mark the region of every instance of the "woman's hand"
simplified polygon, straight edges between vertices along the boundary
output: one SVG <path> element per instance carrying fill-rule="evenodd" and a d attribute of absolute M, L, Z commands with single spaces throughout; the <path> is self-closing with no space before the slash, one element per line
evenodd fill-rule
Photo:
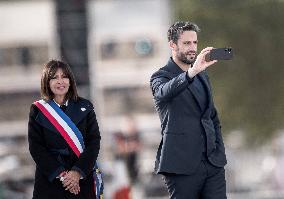
<path fill-rule="evenodd" d="M 70 192 L 76 195 L 80 192 L 80 188 L 79 183 L 77 186 L 73 186 L 73 187 L 69 189 Z"/>
<path fill-rule="evenodd" d="M 70 171 L 64 176 L 64 180 L 62 181 L 63 187 L 66 189 L 64 190 L 68 190 L 72 193 L 76 195 L 80 192 L 80 190 L 79 181 L 81 176 L 79 172 L 77 171 L 72 170 Z"/>

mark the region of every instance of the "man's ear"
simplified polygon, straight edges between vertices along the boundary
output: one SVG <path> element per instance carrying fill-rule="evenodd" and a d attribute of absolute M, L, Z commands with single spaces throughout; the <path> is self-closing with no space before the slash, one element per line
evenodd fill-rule
<path fill-rule="evenodd" d="M 169 46 L 171 49 L 171 50 L 175 51 L 177 47 L 177 46 L 172 40 L 170 41 L 169 42 Z"/>

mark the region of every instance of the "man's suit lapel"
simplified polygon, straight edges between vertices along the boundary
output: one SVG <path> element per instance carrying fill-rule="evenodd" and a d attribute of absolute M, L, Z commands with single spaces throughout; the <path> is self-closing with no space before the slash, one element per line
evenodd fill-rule
<path fill-rule="evenodd" d="M 199 95 L 198 95 L 196 90 L 193 86 L 193 84 L 189 84 L 188 87 L 188 88 L 193 95 L 195 99 L 198 104 L 200 109 L 202 110 L 201 100 Z M 196 78 L 198 77 L 193 77 Z"/>
<path fill-rule="evenodd" d="M 199 76 L 202 78 L 200 78 L 202 82 L 205 86 L 205 89 L 207 93 L 208 104 L 206 109 L 204 113 L 204 115 L 208 115 L 210 111 L 210 107 L 211 108 L 213 103 L 212 98 L 211 87 L 210 87 L 208 79 L 206 77 L 206 73 L 205 71 L 201 71 L 203 72 L 199 73 Z"/>
<path fill-rule="evenodd" d="M 207 78 L 206 80 L 206 75 L 204 71 L 203 71 L 196 75 L 199 76 L 202 82 L 207 93 L 208 99 L 208 104 L 204 113 L 205 114 L 207 114 L 209 110 L 209 106 L 210 108 L 212 105 L 212 100 L 210 96 L 211 96 L 211 90 Z M 166 70 L 169 70 L 172 74 L 173 72 L 174 76 L 178 75 L 184 72 L 172 59 L 171 57 L 168 62 Z M 200 108 L 201 110 L 202 108 L 200 97 L 195 89 L 191 83 L 190 85 L 189 83 L 188 88 L 193 95 Z M 196 76 L 195 78 L 197 78 Z"/>
<path fill-rule="evenodd" d="M 200 78 L 200 79 L 205 89 L 207 96 L 206 94 L 207 98 L 207 102 L 208 102 L 205 112 L 203 113 L 206 114 L 206 111 L 207 113 L 209 106 L 210 108 L 212 104 L 212 100 L 210 96 L 211 96 L 211 90 L 205 75 L 205 72 L 204 71 L 197 74 L 195 78 L 201 77 Z M 200 108 L 203 109 L 200 107 L 202 107 L 201 103 L 200 94 L 199 96 L 196 90 L 193 86 L 193 84 L 189 84 L 188 87 L 190 91 L 191 91 L 197 102 Z"/>

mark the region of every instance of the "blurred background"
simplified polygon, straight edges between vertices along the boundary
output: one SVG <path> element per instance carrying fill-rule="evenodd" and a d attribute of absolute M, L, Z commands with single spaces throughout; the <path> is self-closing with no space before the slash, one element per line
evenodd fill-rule
<path fill-rule="evenodd" d="M 207 46 L 220 47 L 231 47 L 236 51 L 233 61 L 221 61 L 208 70 L 213 88 L 215 102 L 219 112 L 228 160 L 226 170 L 228 199 L 284 199 L 284 77 L 283 57 L 284 47 L 284 0 L 251 0 L 243 1 L 221 0 L 177 0 L 173 1 L 167 0 L 0 0 L 0 158 L 0 199 L 30 199 L 33 190 L 34 164 L 29 154 L 27 139 L 27 127 L 29 108 L 32 102 L 40 98 L 40 78 L 43 64 L 52 58 L 63 59 L 69 63 L 76 77 L 80 95 L 90 99 L 94 103 L 102 135 L 102 146 L 99 159 L 105 178 L 105 199 L 124 199 L 124 193 L 131 193 L 131 199 L 161 199 L 168 198 L 164 184 L 160 176 L 153 175 L 154 160 L 160 139 L 160 125 L 158 116 L 155 112 L 149 84 L 150 75 L 159 68 L 165 65 L 170 55 L 166 35 L 167 29 L 175 20 L 188 20 L 197 23 L 201 29 L 199 36 L 199 50 Z"/>

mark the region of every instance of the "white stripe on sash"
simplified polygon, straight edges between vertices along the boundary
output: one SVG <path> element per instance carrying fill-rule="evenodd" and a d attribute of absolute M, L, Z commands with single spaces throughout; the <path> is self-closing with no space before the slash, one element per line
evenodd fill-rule
<path fill-rule="evenodd" d="M 39 100 L 38 102 L 44 106 L 47 110 L 57 121 L 67 133 L 74 143 L 80 152 L 81 154 L 83 151 L 83 149 L 75 133 L 68 125 L 58 114 L 48 103 L 43 100 Z"/>

